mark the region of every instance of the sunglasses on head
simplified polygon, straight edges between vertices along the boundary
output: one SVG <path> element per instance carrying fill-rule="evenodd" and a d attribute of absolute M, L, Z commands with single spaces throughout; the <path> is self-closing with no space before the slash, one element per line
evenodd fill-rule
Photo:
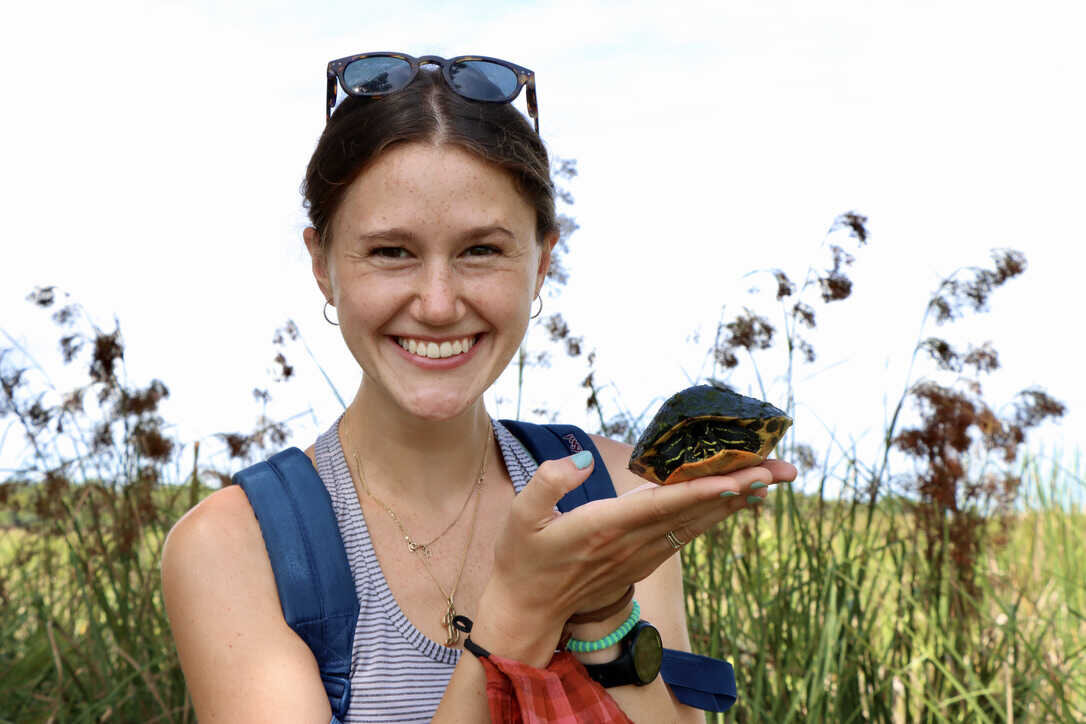
<path fill-rule="evenodd" d="M 373 52 L 354 55 L 330 61 L 327 66 L 327 98 L 326 121 L 330 118 L 337 96 L 337 81 L 347 95 L 378 98 L 404 89 L 413 81 L 423 64 L 439 65 L 443 77 L 450 88 L 461 96 L 474 101 L 492 103 L 511 103 L 526 85 L 529 116 L 534 119 L 536 134 L 539 129 L 534 72 L 510 62 L 485 56 L 460 56 L 449 59 L 428 55 L 417 58 L 402 53 L 386 52 Z"/>

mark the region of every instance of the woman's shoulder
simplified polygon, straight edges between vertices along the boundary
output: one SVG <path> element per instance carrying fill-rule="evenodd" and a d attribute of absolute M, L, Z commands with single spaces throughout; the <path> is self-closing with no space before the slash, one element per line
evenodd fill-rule
<path fill-rule="evenodd" d="M 259 526 L 245 493 L 239 485 L 230 485 L 212 493 L 187 512 L 172 528 L 164 545 L 164 559 L 170 554 L 200 555 L 202 551 L 214 550 L 221 553 L 239 554 L 256 543 L 262 543 Z"/>
<path fill-rule="evenodd" d="M 245 718 L 259 711 L 269 721 L 290 721 L 322 712 L 327 705 L 314 659 L 303 641 L 288 627 L 282 615 L 274 576 L 257 519 L 242 488 L 234 484 L 209 495 L 178 521 L 168 535 L 162 551 L 162 577 L 166 608 L 186 678 L 200 717 L 236 714 Z"/>
<path fill-rule="evenodd" d="M 169 533 L 163 547 L 163 568 L 165 576 L 178 563 L 177 569 L 192 570 L 193 566 L 212 566 L 216 569 L 231 568 L 230 573 L 274 593 L 274 575 L 271 569 L 259 523 L 242 487 L 235 484 L 223 488 L 207 496 L 178 520 Z M 316 467 L 314 447 L 310 446 L 305 452 Z"/>
<path fill-rule="evenodd" d="M 183 610 L 198 600 L 217 599 L 244 593 L 248 599 L 277 596 L 272 573 L 258 522 L 242 488 L 237 485 L 231 485 L 209 495 L 186 513 L 171 529 L 163 545 L 161 566 L 167 609 Z"/>

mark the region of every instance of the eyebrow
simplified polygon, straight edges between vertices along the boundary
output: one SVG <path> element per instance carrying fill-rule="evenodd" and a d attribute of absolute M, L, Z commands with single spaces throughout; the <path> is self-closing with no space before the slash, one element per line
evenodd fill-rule
<path fill-rule="evenodd" d="M 362 241 L 413 241 L 417 239 L 416 235 L 407 230 L 396 227 L 386 229 L 382 229 L 370 232 L 363 233 L 358 235 L 358 239 Z"/>
<path fill-rule="evenodd" d="M 357 238 L 362 241 L 384 241 L 407 242 L 418 242 L 418 236 L 410 230 L 399 227 L 390 227 L 360 234 Z M 464 240 L 476 239 L 488 236 L 495 233 L 500 233 L 512 239 L 517 238 L 510 230 L 501 224 L 491 224 L 472 228 L 461 234 L 460 238 Z"/>

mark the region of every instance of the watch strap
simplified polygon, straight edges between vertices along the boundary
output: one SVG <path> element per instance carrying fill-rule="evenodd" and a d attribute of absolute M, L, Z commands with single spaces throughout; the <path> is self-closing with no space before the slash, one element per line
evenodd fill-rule
<path fill-rule="evenodd" d="M 618 658 L 610 662 L 599 664 L 583 664 L 590 677 L 605 688 L 628 685 L 644 686 L 654 680 L 659 673 L 659 665 L 650 679 L 643 682 L 638 676 L 632 649 L 639 637 L 646 634 L 645 629 L 652 629 L 659 642 L 659 634 L 651 624 L 640 620 L 620 642 L 621 649 Z"/>
<path fill-rule="evenodd" d="M 585 668 L 591 678 L 605 688 L 609 688 L 631 684 L 638 684 L 636 673 L 633 669 L 632 658 L 621 657 L 614 661 L 602 664 L 584 664 Z"/>

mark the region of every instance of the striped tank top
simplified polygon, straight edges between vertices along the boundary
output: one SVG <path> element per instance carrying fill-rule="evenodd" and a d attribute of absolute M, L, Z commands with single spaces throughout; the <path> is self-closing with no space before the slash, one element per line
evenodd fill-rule
<path fill-rule="evenodd" d="M 353 641 L 351 677 L 351 702 L 344 724 L 380 722 L 428 722 L 434 716 L 462 650 L 446 647 L 426 637 L 408 620 L 394 599 L 374 551 L 337 432 L 338 422 L 318 438 L 315 445 L 316 469 L 330 495 L 360 604 L 360 611 Z M 497 421 L 493 421 L 494 431 L 507 471 L 518 494 L 537 470 L 537 464 L 519 441 Z"/>

